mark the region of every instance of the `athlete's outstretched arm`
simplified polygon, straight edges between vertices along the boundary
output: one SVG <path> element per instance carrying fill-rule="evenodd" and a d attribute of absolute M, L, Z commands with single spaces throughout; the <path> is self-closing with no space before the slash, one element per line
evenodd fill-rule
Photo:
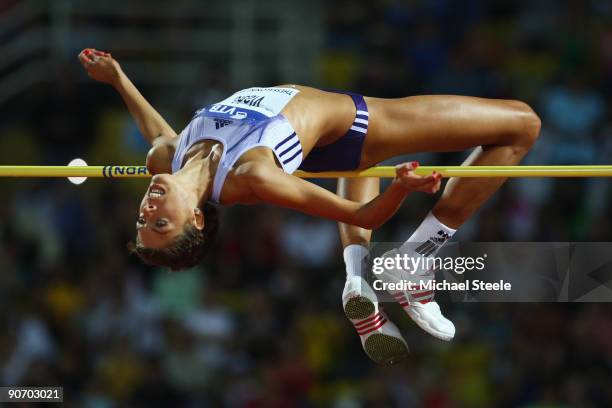
<path fill-rule="evenodd" d="M 437 192 L 440 186 L 441 175 L 437 174 L 424 177 L 415 175 L 412 171 L 418 164 L 414 163 L 400 165 L 396 167 L 397 175 L 391 184 L 384 192 L 365 204 L 345 199 L 317 185 L 284 172 L 279 168 L 262 163 L 247 163 L 251 167 L 244 173 L 248 175 L 248 184 L 253 194 L 261 201 L 267 203 L 298 210 L 307 214 L 325 218 L 370 229 L 376 229 L 385 223 L 398 209 L 408 194 L 415 191 L 433 193 Z"/>
<path fill-rule="evenodd" d="M 172 137 L 177 137 L 176 133 L 156 110 L 148 102 L 122 70 L 118 62 L 108 53 L 92 49 L 85 49 L 77 56 L 90 77 L 100 82 L 107 83 L 114 87 L 123 99 L 135 121 L 136 121 L 140 131 L 148 142 L 152 144 L 156 138 L 161 136 Z"/>

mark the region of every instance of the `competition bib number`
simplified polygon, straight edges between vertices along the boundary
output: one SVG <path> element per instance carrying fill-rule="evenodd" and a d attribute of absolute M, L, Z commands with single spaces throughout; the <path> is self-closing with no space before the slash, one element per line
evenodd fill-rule
<path fill-rule="evenodd" d="M 287 104 L 300 90 L 289 88 L 259 88 L 255 87 L 242 90 L 219 102 L 211 106 L 208 111 L 223 114 L 234 119 L 242 119 L 252 116 L 261 116 L 272 117 L 278 115 Z"/>

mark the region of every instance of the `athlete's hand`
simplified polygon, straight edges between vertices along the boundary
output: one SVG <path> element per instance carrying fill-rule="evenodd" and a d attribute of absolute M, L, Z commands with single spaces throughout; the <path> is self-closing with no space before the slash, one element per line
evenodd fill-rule
<path fill-rule="evenodd" d="M 112 58 L 111 54 L 106 52 L 101 51 L 94 49 L 88 48 L 81 51 L 78 56 L 79 60 L 90 77 L 97 81 L 114 85 L 120 77 L 121 69 L 118 62 Z"/>
<path fill-rule="evenodd" d="M 411 162 L 409 163 L 404 163 L 396 166 L 396 176 L 393 182 L 412 192 L 415 191 L 433 194 L 437 192 L 440 188 L 442 176 L 440 173 L 434 172 L 431 175 L 425 176 L 416 175 L 413 171 L 419 166 L 418 162 Z"/>

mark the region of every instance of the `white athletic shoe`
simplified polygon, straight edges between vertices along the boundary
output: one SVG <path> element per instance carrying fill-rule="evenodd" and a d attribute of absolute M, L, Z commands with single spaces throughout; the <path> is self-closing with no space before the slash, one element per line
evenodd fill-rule
<path fill-rule="evenodd" d="M 379 364 L 390 365 L 398 362 L 408 356 L 409 349 L 399 330 L 394 323 L 390 321 L 378 303 L 376 294 L 365 280 L 360 277 L 351 276 L 347 279 L 342 297 L 344 312 L 355 328 L 361 340 L 363 349 L 370 359 Z"/>
<path fill-rule="evenodd" d="M 456 330 L 454 324 L 450 320 L 443 316 L 439 306 L 434 300 L 435 290 L 430 290 L 418 288 L 414 290 L 398 291 L 388 291 L 404 310 L 413 321 L 422 329 L 435 337 L 445 341 L 450 341 L 455 335 Z M 431 272 L 424 275 L 411 274 L 403 270 L 392 270 L 386 269 L 376 278 L 387 283 L 398 283 L 404 281 L 412 281 L 417 286 L 434 279 L 434 275 Z M 398 251 L 395 249 L 384 254 L 383 257 L 394 256 Z"/>

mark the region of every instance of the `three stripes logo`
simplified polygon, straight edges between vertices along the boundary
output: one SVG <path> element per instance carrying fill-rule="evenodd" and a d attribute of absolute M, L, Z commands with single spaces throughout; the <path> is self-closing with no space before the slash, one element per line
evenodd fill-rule
<path fill-rule="evenodd" d="M 215 118 L 214 120 L 215 124 L 215 129 L 217 130 L 231 124 L 232 122 L 232 121 L 224 119 L 219 119 Z"/>
<path fill-rule="evenodd" d="M 440 229 L 435 236 L 431 237 L 424 243 L 417 247 L 415 251 L 419 254 L 426 257 L 433 253 L 443 244 L 450 238 L 449 234 Z"/>
<path fill-rule="evenodd" d="M 356 329 L 358 334 L 361 336 L 368 334 L 380 328 L 387 322 L 387 317 L 381 312 L 379 312 L 367 318 L 353 323 Z"/>

